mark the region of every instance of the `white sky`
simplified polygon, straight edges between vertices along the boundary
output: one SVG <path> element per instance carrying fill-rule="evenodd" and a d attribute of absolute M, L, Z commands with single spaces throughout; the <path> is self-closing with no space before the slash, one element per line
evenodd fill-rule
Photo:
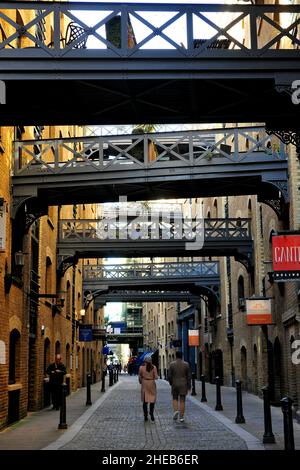
<path fill-rule="evenodd" d="M 186 34 L 186 18 L 183 16 L 162 31 L 177 44 L 187 47 Z M 129 0 L 124 2 L 130 4 L 136 3 L 161 4 L 180 4 L 184 5 L 189 4 L 204 4 L 202 3 L 214 4 L 235 3 L 224 0 L 190 0 L 187 2 L 180 0 L 163 0 L 159 2 L 151 2 L 148 0 L 142 0 L 137 2 L 133 0 Z M 155 11 L 153 12 L 144 12 L 140 14 L 144 19 L 149 21 L 153 26 L 158 27 L 162 25 L 176 14 L 176 12 L 167 12 Z M 194 38 L 206 39 L 215 35 L 217 31 L 199 18 L 194 17 Z M 89 11 L 83 12 L 73 11 L 73 14 L 82 20 L 90 27 L 94 26 L 100 21 L 107 16 L 110 12 L 93 12 Z M 135 18 L 131 16 L 131 20 L 136 40 L 139 43 L 153 31 Z M 173 49 L 174 47 L 160 36 L 156 36 L 142 46 L 143 49 Z M 221 27 L 227 23 L 228 14 L 224 14 L 206 13 L 205 15 Z M 87 43 L 87 48 L 106 48 L 106 45 L 94 37 L 90 36 Z M 106 38 L 105 25 L 97 30 L 97 33 Z M 117 4 L 124 3 L 122 0 L 116 0 L 111 3 Z M 99 5 L 106 2 L 98 1 Z M 82 2 L 82 0 L 74 0 L 77 2 Z M 89 0 L 83 0 L 84 3 Z M 234 2 L 237 4 L 242 2 Z M 233 14 L 230 14 L 231 19 Z"/>

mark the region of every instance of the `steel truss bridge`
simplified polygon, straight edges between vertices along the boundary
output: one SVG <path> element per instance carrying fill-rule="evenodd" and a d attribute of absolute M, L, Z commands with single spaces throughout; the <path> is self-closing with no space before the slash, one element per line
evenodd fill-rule
<path fill-rule="evenodd" d="M 94 220 L 84 220 L 69 219 L 59 221 L 58 256 L 58 271 L 64 273 L 68 267 L 75 263 L 80 259 L 115 257 L 152 257 L 158 257 L 163 253 L 165 257 L 210 256 L 233 256 L 245 265 L 247 269 L 251 271 L 253 244 L 251 230 L 251 219 L 245 218 L 233 218 L 187 219 L 170 217 L 166 220 L 165 214 L 159 214 L 152 220 L 135 222 L 136 219 L 129 219 L 124 223 L 119 215 L 114 219 L 105 218 Z M 86 270 L 90 277 L 105 269 L 104 265 L 96 268 L 90 268 L 86 265 Z M 137 231 L 135 225 L 139 226 Z"/>
<path fill-rule="evenodd" d="M 292 81 L 299 79 L 300 63 L 300 5 L 220 5 L 158 4 L 43 2 L 5 2 L 1 3 L 0 18 L 2 29 L 0 35 L 0 80 L 5 80 L 7 85 L 7 104 L 5 113 L 1 113 L 0 125 L 75 124 L 98 124 L 148 122 L 265 122 L 277 129 L 299 129 L 299 107 L 293 105 L 290 97 Z M 17 12 L 23 21 L 23 25 L 16 20 Z M 282 89 L 288 93 L 278 94 Z"/>
<path fill-rule="evenodd" d="M 210 129 L 169 133 L 137 134 L 133 135 L 23 141 L 14 142 L 15 161 L 12 179 L 13 189 L 13 216 L 22 222 L 22 215 L 27 218 L 23 223 L 28 226 L 39 216 L 47 213 L 49 205 L 76 204 L 83 203 L 116 201 L 121 196 L 127 196 L 129 201 L 175 198 L 257 194 L 260 200 L 270 205 L 280 214 L 283 203 L 288 201 L 287 169 L 288 165 L 284 144 L 276 138 L 270 138 L 263 127 Z"/>
<path fill-rule="evenodd" d="M 155 291 L 164 293 L 165 290 L 170 291 L 187 291 L 199 297 L 199 299 L 202 294 L 220 304 L 220 270 L 218 261 L 194 261 L 190 262 L 132 263 L 116 265 L 85 265 L 83 273 L 83 289 L 86 296 L 91 295 L 102 299 L 102 295 L 111 294 L 112 291 L 128 291 L 133 290 L 142 293 L 151 292 Z"/>

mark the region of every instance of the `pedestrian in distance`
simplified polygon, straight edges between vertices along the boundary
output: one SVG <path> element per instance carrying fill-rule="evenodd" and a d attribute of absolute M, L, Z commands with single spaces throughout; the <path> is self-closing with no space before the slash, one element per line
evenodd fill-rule
<path fill-rule="evenodd" d="M 58 410 L 61 404 L 62 390 L 62 385 L 64 380 L 64 376 L 66 373 L 66 368 L 62 362 L 61 355 L 57 353 L 55 357 L 55 362 L 49 365 L 46 372 L 49 376 L 50 389 L 52 400 L 52 410 Z"/>
<path fill-rule="evenodd" d="M 179 422 L 184 422 L 185 404 L 186 397 L 191 389 L 191 379 L 192 377 L 190 365 L 186 362 L 182 360 L 182 352 L 176 351 L 176 360 L 171 363 L 168 372 L 168 379 L 171 386 L 171 390 L 173 401 L 173 409 L 174 413 L 173 418 L 176 422 L 179 416 Z M 178 399 L 179 401 L 179 408 L 178 405 Z"/>
<path fill-rule="evenodd" d="M 152 360 L 150 356 L 145 358 L 144 363 L 139 369 L 139 382 L 141 385 L 141 399 L 143 404 L 144 420 L 148 422 L 148 402 L 150 405 L 150 417 L 152 422 L 156 421 L 155 420 L 154 415 L 154 408 L 157 396 L 156 384 L 155 382 L 158 378 L 157 368 L 152 364 Z"/>

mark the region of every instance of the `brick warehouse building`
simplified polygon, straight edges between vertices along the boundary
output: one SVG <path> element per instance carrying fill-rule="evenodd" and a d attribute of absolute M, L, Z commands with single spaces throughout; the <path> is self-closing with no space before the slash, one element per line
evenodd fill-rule
<path fill-rule="evenodd" d="M 86 373 L 92 372 L 94 380 L 100 381 L 102 341 L 94 341 L 90 343 L 79 343 L 78 328 L 80 323 L 103 325 L 103 310 L 94 312 L 93 303 L 89 305 L 84 317 L 79 314 L 83 307 L 82 276 L 82 261 L 67 270 L 62 278 L 57 274 L 57 252 L 56 248 L 59 218 L 96 218 L 96 209 L 94 205 L 77 206 L 49 207 L 48 214 L 35 221 L 23 239 L 22 251 L 24 259 L 24 266 L 17 266 L 11 255 L 12 232 L 10 178 L 12 162 L 12 143 L 15 138 L 31 139 L 42 133 L 43 137 L 68 136 L 80 131 L 72 127 L 56 128 L 1 128 L 0 146 L 2 157 L 0 192 L 2 215 L 2 234 L 0 260 L 0 310 L 0 427 L 25 416 L 28 410 L 36 410 L 49 405 L 48 379 L 45 368 L 54 360 L 55 353 L 60 353 L 67 368 L 66 383 L 70 383 L 70 392 L 86 384 Z M 38 299 L 33 294 L 37 292 L 43 296 Z"/>
<path fill-rule="evenodd" d="M 174 357 L 175 349 L 169 351 L 169 338 L 178 336 L 178 326 L 176 321 L 183 311 L 194 327 L 200 330 L 200 347 L 195 354 L 198 373 L 205 373 L 207 379 L 213 382 L 216 375 L 222 375 L 224 384 L 231 385 L 236 378 L 241 378 L 245 389 L 258 394 L 267 381 L 272 385 L 273 401 L 277 402 L 283 394 L 288 393 L 294 400 L 294 410 L 297 414 L 300 395 L 300 368 L 292 363 L 291 358 L 293 340 L 299 338 L 299 298 L 297 283 L 277 284 L 268 275 L 271 257 L 270 237 L 272 232 L 284 228 L 299 230 L 300 217 L 299 206 L 299 164 L 294 147 L 289 147 L 289 185 L 290 201 L 288 226 L 283 227 L 283 222 L 270 207 L 258 202 L 256 197 L 212 198 L 202 201 L 207 217 L 250 217 L 254 244 L 254 283 L 243 265 L 231 259 L 220 258 L 221 268 L 221 306 L 210 312 L 205 303 L 196 306 L 163 304 L 155 309 L 145 307 L 145 322 L 150 313 L 149 347 L 160 346 L 161 367 L 165 368 Z M 101 342 L 92 345 L 88 348 L 78 342 L 78 325 L 83 297 L 81 286 L 82 263 L 68 270 L 61 279 L 56 276 L 56 242 L 59 218 L 72 217 L 93 217 L 96 209 L 91 206 L 49 208 L 48 214 L 33 223 L 20 248 L 25 257 L 24 266 L 17 266 L 11 254 L 12 234 L 10 180 L 10 173 L 13 162 L 12 145 L 14 138 L 36 138 L 41 134 L 42 128 L 2 128 L 0 150 L 3 162 L 1 170 L 2 225 L 5 229 L 0 256 L 0 311 L 0 427 L 26 415 L 27 410 L 40 409 L 46 402 L 47 381 L 44 373 L 46 364 L 53 359 L 55 352 L 61 352 L 66 365 L 73 390 L 85 383 L 85 374 L 96 364 L 95 377 L 99 378 Z M 274 325 L 268 327 L 268 338 L 264 329 L 247 326 L 244 309 L 244 299 L 254 294 L 272 297 Z M 67 127 L 58 129 L 53 127 L 43 129 L 43 137 L 73 136 L 77 130 Z M 58 301 L 53 307 L 51 298 L 38 300 L 28 294 L 38 288 L 41 293 L 58 294 Z M 90 323 L 101 322 L 102 312 L 95 314 L 91 304 L 83 322 Z M 45 24 L 43 32 L 51 43 L 51 25 Z M 20 26 L 29 20 L 19 13 L 16 20 Z M 58 303 L 63 293 L 65 300 L 64 307 Z M 23 37 L 19 40 L 26 44 L 27 39 Z M 264 41 L 264 31 L 262 26 L 261 37 Z M 17 402 L 18 416 L 14 415 Z"/>

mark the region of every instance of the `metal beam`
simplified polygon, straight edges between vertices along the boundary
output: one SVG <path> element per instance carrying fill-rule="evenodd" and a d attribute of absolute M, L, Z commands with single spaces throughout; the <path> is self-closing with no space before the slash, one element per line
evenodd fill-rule
<path fill-rule="evenodd" d="M 110 302 L 149 302 L 186 302 L 199 304 L 200 300 L 200 296 L 194 295 L 189 292 L 177 292 L 173 291 L 161 292 L 151 292 L 147 291 L 143 292 L 138 291 L 116 291 L 114 292 L 104 293 L 95 298 L 95 308 L 98 308 Z"/>
<path fill-rule="evenodd" d="M 275 99 L 272 90 L 275 83 L 280 85 L 298 79 L 300 70 L 300 30 L 299 5 L 223 5 L 155 4 L 46 2 L 1 2 L 0 21 L 5 34 L 0 34 L 0 80 L 6 80 L 7 100 L 6 112 L 0 115 L 0 125 L 35 124 L 108 123 L 141 122 L 205 122 L 261 122 L 278 119 L 284 124 L 296 122 L 299 111 L 289 100 Z M 45 21 L 53 27 L 53 42 L 37 34 L 40 24 Z M 296 17 L 283 27 L 272 18 L 286 12 Z M 17 12 L 27 11 L 24 26 L 20 27 L 14 19 Z M 151 12 L 160 11 L 161 24 L 158 28 L 151 16 Z M 266 41 L 266 35 L 261 35 L 257 25 L 263 23 L 271 39 Z M 120 36 L 109 34 L 112 22 Z M 71 23 L 75 24 L 79 36 L 72 36 Z M 212 30 L 211 37 L 203 38 L 203 30 Z M 138 36 L 138 29 L 144 29 L 143 39 Z M 245 31 L 245 37 L 239 38 L 239 31 Z M 164 87 L 154 93 L 153 87 Z M 150 42 L 155 38 L 157 46 Z M 245 102 L 240 104 L 241 94 Z M 89 10 L 90 15 L 82 15 Z M 226 97 L 223 87 L 227 87 Z M 181 35 L 176 34 L 180 28 Z"/>

